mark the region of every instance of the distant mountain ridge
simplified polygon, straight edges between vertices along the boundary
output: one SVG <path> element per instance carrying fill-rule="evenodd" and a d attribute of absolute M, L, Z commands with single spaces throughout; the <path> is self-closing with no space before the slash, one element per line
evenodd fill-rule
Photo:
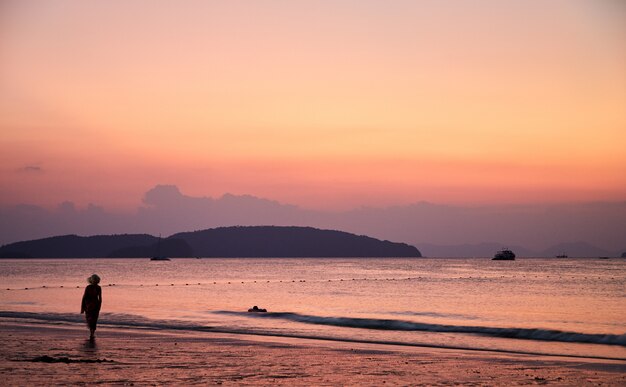
<path fill-rule="evenodd" d="M 605 251 L 593 254 L 585 247 L 578 252 L 574 247 L 560 250 L 573 257 L 588 255 L 620 256 L 623 251 L 626 234 L 626 201 L 606 202 L 492 205 L 474 206 L 447 205 L 424 202 L 386 207 L 360 207 L 349 210 L 325 211 L 304 208 L 254 196 L 226 194 L 220 197 L 194 196 L 184 194 L 174 185 L 157 185 L 146 192 L 140 205 L 133 210 L 122 212 L 114 212 L 94 204 L 82 207 L 66 201 L 54 209 L 31 205 L 0 206 L 0 244 L 70 234 L 94 235 L 131 234 L 172 235 L 181 231 L 233 226 L 298 226 L 332 230 L 341 230 L 359 235 L 367 235 L 378 239 L 402 242 L 419 247 L 425 255 L 443 257 L 460 254 L 467 257 L 493 255 L 492 247 L 486 251 L 476 247 L 487 242 L 499 242 L 496 248 L 520 246 L 528 249 L 530 256 L 542 256 L 547 247 L 564 242 L 582 241 Z M 426 242 L 440 252 L 426 251 Z M 457 246 L 455 251 L 443 246 Z M 522 256 L 528 255 L 520 250 Z"/>
<path fill-rule="evenodd" d="M 110 252 L 130 246 L 146 246 L 156 242 L 157 238 L 147 234 L 123 234 L 121 235 L 102 235 L 85 237 L 76 235 L 69 235 L 57 236 L 8 244 L 0 247 L 0 257 L 15 257 L 19 258 L 24 257 L 61 258 L 98 257 L 107 257 Z"/>
<path fill-rule="evenodd" d="M 416 248 L 407 244 L 380 240 L 370 237 L 332 230 L 322 230 L 309 227 L 248 226 L 247 226 L 225 227 L 193 232 L 174 234 L 171 238 L 181 239 L 187 242 L 197 255 L 205 257 L 421 257 L 420 251 Z"/>
<path fill-rule="evenodd" d="M 103 235 L 83 237 L 75 235 L 67 235 L 13 243 L 0 247 L 0 258 L 76 258 L 151 257 L 159 250 L 161 255 L 172 257 L 356 257 L 421 257 L 420 250 L 407 244 L 380 240 L 366 236 L 331 230 L 324 230 L 308 227 L 250 226 L 235 226 L 180 233 L 162 239 L 146 234 Z"/>
<path fill-rule="evenodd" d="M 585 242 L 572 242 L 568 243 L 561 243 L 553 246 L 541 252 L 546 256 L 554 256 L 564 253 L 576 257 L 598 257 L 605 256 L 614 257 L 619 256 L 616 252 L 612 252 L 598 247 Z"/>

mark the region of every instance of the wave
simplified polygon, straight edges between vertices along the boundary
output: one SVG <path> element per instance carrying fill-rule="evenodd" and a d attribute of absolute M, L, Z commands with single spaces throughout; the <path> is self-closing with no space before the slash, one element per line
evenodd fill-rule
<path fill-rule="evenodd" d="M 150 319 L 135 315 L 119 313 L 108 313 L 101 314 L 98 320 L 98 324 L 134 328 L 164 329 L 171 330 L 184 330 L 211 331 L 212 328 L 185 321 L 175 320 L 164 320 Z M 24 312 L 0 311 L 0 318 L 23 319 L 49 322 L 52 323 L 84 323 L 84 316 L 74 313 L 44 313 Z"/>
<path fill-rule="evenodd" d="M 477 316 L 462 314 L 448 313 L 426 312 L 415 312 L 408 311 L 404 312 L 385 312 L 387 313 L 396 315 L 415 316 L 421 316 L 441 318 L 453 318 L 467 320 L 477 320 L 481 319 Z"/>
<path fill-rule="evenodd" d="M 280 319 L 310 324 L 392 331 L 421 331 L 447 333 L 464 333 L 506 338 L 576 343 L 600 344 L 609 345 L 626 346 L 626 335 L 583 333 L 535 328 L 511 328 L 476 326 L 460 325 L 450 325 L 414 322 L 401 320 L 339 317 L 324 317 L 285 312 L 281 313 L 254 313 L 223 311 L 217 313 L 261 318 Z"/>
<path fill-rule="evenodd" d="M 179 320 L 159 320 L 146 318 L 136 315 L 117 313 L 106 313 L 100 317 L 99 324 L 120 328 L 221 333 L 302 339 L 320 340 L 353 343 L 447 349 L 530 355 L 612 360 L 625 361 L 626 358 L 604 356 L 561 353 L 539 352 L 519 350 L 465 346 L 446 344 L 437 344 L 382 340 L 370 340 L 366 339 L 306 334 L 282 331 L 266 331 L 256 328 L 212 327 Z M 43 313 L 4 311 L 0 311 L 0 317 L 15 320 L 25 320 L 30 323 L 59 324 L 67 323 L 72 324 L 84 324 L 83 316 L 73 313 Z M 243 312 L 219 311 L 214 313 L 238 315 L 249 317 L 274 318 L 296 317 L 299 321 L 320 324 L 323 318 L 327 323 L 331 318 L 335 324 L 346 318 L 332 318 L 302 315 L 294 313 L 270 313 L 254 314 Z M 624 346 L 624 335 L 606 335 L 574 334 L 589 336 L 612 336 L 621 337 L 616 345 Z M 386 320 L 357 319 L 350 318 L 346 320 L 390 321 Z M 362 328 L 363 324 L 357 323 L 352 325 Z M 420 324 L 423 325 L 438 326 L 434 324 Z M 409 322 L 402 322 L 406 324 L 418 324 Z M 409 325 L 403 325 L 406 331 Z M 390 324 L 382 324 L 389 328 Z M 445 332 L 455 332 L 453 329 Z M 576 341 L 586 343 L 589 341 Z"/>

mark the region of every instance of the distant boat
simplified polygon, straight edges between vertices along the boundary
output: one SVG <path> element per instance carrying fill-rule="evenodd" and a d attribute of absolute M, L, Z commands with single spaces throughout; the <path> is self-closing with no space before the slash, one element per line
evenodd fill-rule
<path fill-rule="evenodd" d="M 568 258 L 568 255 L 564 253 L 563 253 L 556 255 L 556 258 Z"/>
<path fill-rule="evenodd" d="M 505 248 L 496 253 L 492 259 L 493 260 L 515 260 L 516 255 L 509 249 Z"/>
<path fill-rule="evenodd" d="M 167 257 L 163 255 L 161 255 L 160 250 L 161 235 L 159 233 L 159 237 L 157 243 L 157 250 L 156 254 L 152 257 L 149 259 L 152 261 L 169 261 L 171 260 Z"/>

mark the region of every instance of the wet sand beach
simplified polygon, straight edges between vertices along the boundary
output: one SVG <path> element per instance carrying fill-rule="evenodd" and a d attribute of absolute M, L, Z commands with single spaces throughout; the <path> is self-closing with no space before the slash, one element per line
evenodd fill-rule
<path fill-rule="evenodd" d="M 139 329 L 114 329 L 107 327 L 100 329 L 94 342 L 89 342 L 86 327 L 70 325 L 32 324 L 5 320 L 0 322 L 0 376 L 2 385 L 91 385 L 95 384 L 116 385 L 239 385 L 243 384 L 260 385 L 276 384 L 289 385 L 513 385 L 626 385 L 626 362 L 606 360 L 541 356 L 414 347 L 408 348 L 385 345 L 375 345 L 214 333 L 163 331 Z"/>

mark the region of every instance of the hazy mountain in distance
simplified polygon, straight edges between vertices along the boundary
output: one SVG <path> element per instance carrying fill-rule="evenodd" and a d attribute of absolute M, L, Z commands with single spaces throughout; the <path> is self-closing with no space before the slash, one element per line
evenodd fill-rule
<path fill-rule="evenodd" d="M 156 254 L 172 257 L 361 257 L 421 257 L 418 249 L 403 243 L 396 243 L 334 230 L 323 230 L 307 227 L 247 226 L 245 227 L 227 227 L 180 233 L 161 239 L 148 235 L 106 235 L 83 237 L 72 235 L 60 236 L 14 243 L 0 247 L 0 257 L 9 258 L 91 258 L 116 257 L 139 258 L 151 257 Z"/>
<path fill-rule="evenodd" d="M 178 258 L 193 257 L 194 255 L 193 250 L 186 241 L 181 239 L 169 238 L 161 238 L 148 245 L 133 245 L 127 246 L 110 251 L 106 256 L 106 258 L 145 258 L 157 256 L 163 256 L 171 258 Z"/>
<path fill-rule="evenodd" d="M 617 252 L 611 252 L 605 249 L 603 249 L 585 242 L 571 242 L 569 243 L 561 243 L 553 246 L 543 251 L 544 256 L 551 257 L 564 253 L 570 257 L 593 257 L 618 256 Z"/>
<path fill-rule="evenodd" d="M 503 244 L 498 248 L 517 246 L 528 250 L 528 255 L 542 255 L 543 250 L 565 241 L 580 240 L 609 251 L 618 251 L 626 238 L 626 202 L 612 203 L 559 204 L 541 205 L 526 205 L 463 207 L 425 203 L 386 208 L 366 208 L 352 211 L 342 218 L 338 227 L 345 230 L 386 238 L 392 234 L 396 240 L 404 241 L 420 247 L 425 255 L 431 256 L 424 244 L 445 246 L 462 245 L 478 245 L 490 240 Z M 456 253 L 450 250 L 446 255 Z M 473 252 L 465 256 L 474 256 Z"/>
<path fill-rule="evenodd" d="M 219 198 L 187 196 L 174 185 L 158 185 L 146 192 L 142 204 L 135 212 L 123 213 L 112 212 L 96 205 L 78 208 L 68 201 L 51 210 L 31 205 L 23 205 L 0 208 L 0 243 L 39 238 L 62 234 L 96 235 L 100 234 L 143 233 L 169 235 L 184 230 L 198 230 L 217 227 L 274 225 L 279 226 L 308 226 L 317 228 L 342 230 L 356 234 L 408 243 L 416 246 L 431 245 L 423 252 L 429 256 L 468 254 L 464 256 L 484 255 L 491 256 L 491 246 L 475 249 L 470 245 L 481 245 L 487 241 L 495 241 L 503 247 L 517 247 L 525 256 L 524 249 L 539 255 L 545 250 L 566 241 L 581 241 L 610 252 L 621 252 L 626 235 L 626 202 L 559 204 L 459 206 L 435 204 L 424 202 L 384 208 L 358 208 L 348 211 L 335 212 L 310 210 L 248 195 L 226 194 Z M 437 250 L 437 246 L 460 246 L 456 249 Z M 565 252 L 576 257 L 579 252 L 569 249 Z M 469 250 L 462 254 L 464 246 Z"/>
<path fill-rule="evenodd" d="M 64 258 L 105 257 L 112 251 L 130 246 L 147 246 L 155 242 L 157 238 L 146 234 L 138 234 L 130 235 L 127 234 L 123 235 L 102 235 L 85 237 L 74 235 L 69 235 L 57 236 L 34 240 L 17 242 L 0 247 L 0 257 Z"/>
<path fill-rule="evenodd" d="M 172 235 L 171 238 L 181 239 L 187 242 L 198 256 L 207 257 L 421 257 L 420 251 L 416 248 L 403 243 L 396 243 L 388 241 L 381 241 L 371 237 L 333 230 L 322 230 L 309 227 L 248 226 L 247 226 L 241 227 L 225 227 L 192 232 L 185 232 Z"/>

